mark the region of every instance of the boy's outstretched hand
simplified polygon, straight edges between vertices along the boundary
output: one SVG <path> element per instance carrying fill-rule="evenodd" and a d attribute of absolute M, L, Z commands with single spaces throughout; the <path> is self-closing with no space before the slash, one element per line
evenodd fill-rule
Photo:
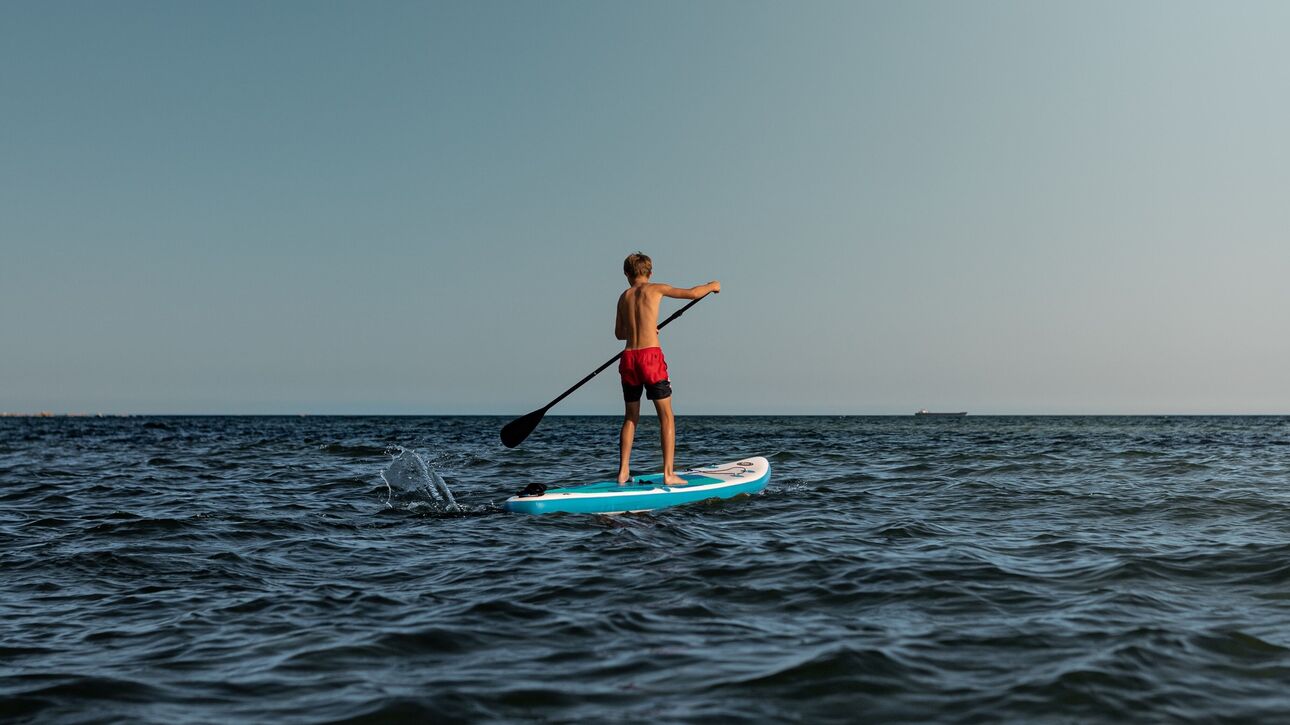
<path fill-rule="evenodd" d="M 720 281 L 714 280 L 707 284 L 711 288 L 711 292 L 719 294 L 721 290 L 721 286 Z"/>

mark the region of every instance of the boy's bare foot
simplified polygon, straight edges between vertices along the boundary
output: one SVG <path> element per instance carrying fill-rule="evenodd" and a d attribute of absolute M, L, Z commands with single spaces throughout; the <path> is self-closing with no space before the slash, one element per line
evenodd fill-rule
<path fill-rule="evenodd" d="M 687 480 L 677 475 L 673 474 L 674 475 L 665 476 L 664 483 L 667 485 L 683 485 L 689 482 Z"/>
<path fill-rule="evenodd" d="M 631 476 L 629 471 L 620 471 L 618 475 L 617 482 L 620 485 L 628 484 L 631 480 Z"/>

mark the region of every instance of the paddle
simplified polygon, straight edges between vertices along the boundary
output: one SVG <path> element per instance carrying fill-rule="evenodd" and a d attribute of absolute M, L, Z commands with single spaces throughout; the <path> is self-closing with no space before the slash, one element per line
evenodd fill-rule
<path fill-rule="evenodd" d="M 506 447 L 513 448 L 525 440 L 540 423 L 547 411 L 612 364 L 621 358 L 622 351 L 614 356 L 545 406 L 529 413 L 506 424 L 501 431 L 501 440 Z M 691 307 L 699 302 L 703 297 L 689 302 L 658 325 L 658 330 L 662 329 L 668 324 L 680 316 Z"/>

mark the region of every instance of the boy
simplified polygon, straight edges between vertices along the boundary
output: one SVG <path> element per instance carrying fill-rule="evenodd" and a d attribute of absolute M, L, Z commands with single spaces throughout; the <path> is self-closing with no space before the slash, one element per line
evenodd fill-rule
<path fill-rule="evenodd" d="M 652 260 L 638 251 L 625 259 L 623 269 L 630 285 L 618 300 L 615 327 L 616 339 L 627 341 L 619 366 L 626 409 L 620 436 L 620 466 L 617 482 L 622 485 L 630 480 L 629 460 L 636 426 L 639 420 L 640 402 L 642 391 L 653 401 L 659 418 L 664 462 L 664 482 L 676 486 L 687 481 L 674 473 L 674 442 L 675 426 L 670 397 L 672 393 L 666 365 L 658 338 L 658 311 L 661 298 L 698 299 L 709 293 L 719 293 L 722 285 L 717 281 L 686 289 L 650 282 Z"/>

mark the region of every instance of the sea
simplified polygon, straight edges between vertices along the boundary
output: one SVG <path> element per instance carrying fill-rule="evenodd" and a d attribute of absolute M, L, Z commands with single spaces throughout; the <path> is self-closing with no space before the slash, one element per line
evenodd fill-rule
<path fill-rule="evenodd" d="M 498 443 L 503 417 L 169 417 L 0 419 L 0 721 L 21 723 L 434 722 L 1290 722 L 1290 417 L 679 417 L 677 449 L 680 469 L 765 455 L 773 469 L 764 494 L 641 514 L 528 516 L 505 513 L 500 503 L 527 484 L 604 480 L 616 473 L 618 419 L 549 416 L 520 448 Z M 658 425 L 646 415 L 638 432 L 634 471 L 659 470 Z"/>

